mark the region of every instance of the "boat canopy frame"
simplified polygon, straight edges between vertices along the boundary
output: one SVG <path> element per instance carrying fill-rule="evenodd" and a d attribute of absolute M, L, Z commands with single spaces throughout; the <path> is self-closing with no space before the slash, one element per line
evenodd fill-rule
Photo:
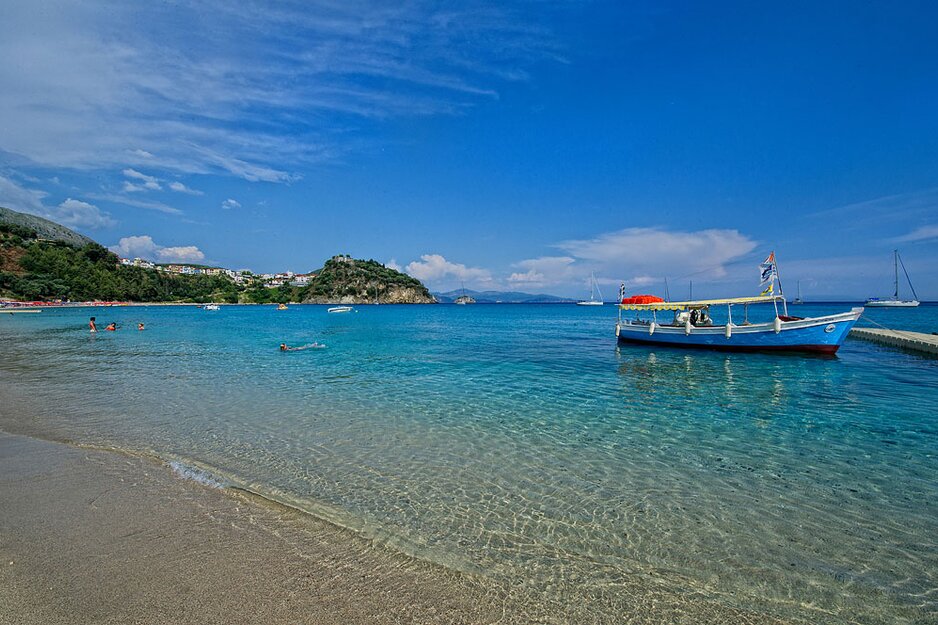
<path fill-rule="evenodd" d="M 735 305 L 764 304 L 773 303 L 777 305 L 780 302 L 785 303 L 785 296 L 781 295 L 774 295 L 757 296 L 721 299 L 668 302 L 657 302 L 645 304 L 619 304 L 619 310 L 650 311 L 669 311 L 700 310 L 711 306 L 724 305 L 730 306 Z"/>

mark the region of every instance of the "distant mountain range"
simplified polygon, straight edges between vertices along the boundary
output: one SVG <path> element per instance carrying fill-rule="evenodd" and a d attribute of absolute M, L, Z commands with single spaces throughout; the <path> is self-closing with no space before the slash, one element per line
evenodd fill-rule
<path fill-rule="evenodd" d="M 481 291 L 465 290 L 459 289 L 446 292 L 433 293 L 439 303 L 452 303 L 463 294 L 471 296 L 478 303 L 571 303 L 577 300 L 546 294 L 532 294 L 521 292 Z"/>

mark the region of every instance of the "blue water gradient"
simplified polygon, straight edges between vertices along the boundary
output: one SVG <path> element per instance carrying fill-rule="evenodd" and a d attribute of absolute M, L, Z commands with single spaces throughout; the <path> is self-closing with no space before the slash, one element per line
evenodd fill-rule
<path fill-rule="evenodd" d="M 321 306 L 264 307 L 228 306 L 214 313 L 190 307 L 135 307 L 47 310 L 38 315 L 0 316 L 0 429 L 151 452 L 227 483 L 249 488 L 374 537 L 418 557 L 519 584 L 560 602 L 593 602 L 597 614 L 607 610 L 623 579 L 640 578 L 669 591 L 688 593 L 763 613 L 813 623 L 923 623 L 938 620 L 938 360 L 849 339 L 836 357 L 720 353 L 615 345 L 615 308 L 556 305 L 360 306 L 355 314 L 327 314 Z M 938 332 L 938 306 L 908 310 L 869 310 L 866 317 L 892 327 Z M 792 306 L 792 314 L 813 315 L 848 310 L 850 304 Z M 122 325 L 117 333 L 88 334 L 87 317 Z M 316 342 L 327 348 L 282 353 L 277 346 Z"/>

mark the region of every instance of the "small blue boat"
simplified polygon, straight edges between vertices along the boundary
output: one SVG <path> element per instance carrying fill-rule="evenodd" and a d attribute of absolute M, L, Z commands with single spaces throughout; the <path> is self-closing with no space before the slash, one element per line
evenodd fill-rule
<path fill-rule="evenodd" d="M 795 317 L 779 312 L 779 303 L 786 313 L 785 298 L 781 294 L 755 297 L 674 302 L 631 303 L 627 298 L 619 307 L 619 318 L 616 325 L 616 334 L 620 343 L 639 343 L 688 348 L 701 348 L 730 351 L 793 351 L 835 354 L 864 309 L 859 307 L 843 313 L 816 317 Z M 749 323 L 748 318 L 748 306 L 771 303 L 775 308 L 774 320 L 763 323 Z M 709 314 L 711 306 L 727 306 L 727 323 L 714 326 Z M 742 323 L 736 324 L 733 320 L 733 306 L 743 306 L 746 310 Z M 673 311 L 673 318 L 663 322 L 659 318 L 659 312 Z M 636 311 L 635 319 L 623 318 L 623 311 Z"/>

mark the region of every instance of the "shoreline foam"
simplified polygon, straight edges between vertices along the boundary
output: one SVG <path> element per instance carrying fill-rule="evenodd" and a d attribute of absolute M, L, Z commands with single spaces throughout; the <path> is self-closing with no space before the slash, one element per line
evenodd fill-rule
<path fill-rule="evenodd" d="M 528 592 L 522 579 L 508 585 L 417 559 L 249 490 L 180 477 L 166 461 L 147 454 L 47 441 L 26 436 L 0 433 L 0 498 L 8 504 L 0 512 L 0 623 L 119 623 L 128 622 L 221 623 L 252 622 L 279 623 L 602 623 L 611 622 L 780 623 L 776 619 L 715 604 L 688 590 L 685 596 L 660 594 L 650 587 L 636 593 L 630 612 L 590 614 L 589 606 L 564 606 Z M 596 588 L 596 600 L 603 602 L 604 589 Z"/>

